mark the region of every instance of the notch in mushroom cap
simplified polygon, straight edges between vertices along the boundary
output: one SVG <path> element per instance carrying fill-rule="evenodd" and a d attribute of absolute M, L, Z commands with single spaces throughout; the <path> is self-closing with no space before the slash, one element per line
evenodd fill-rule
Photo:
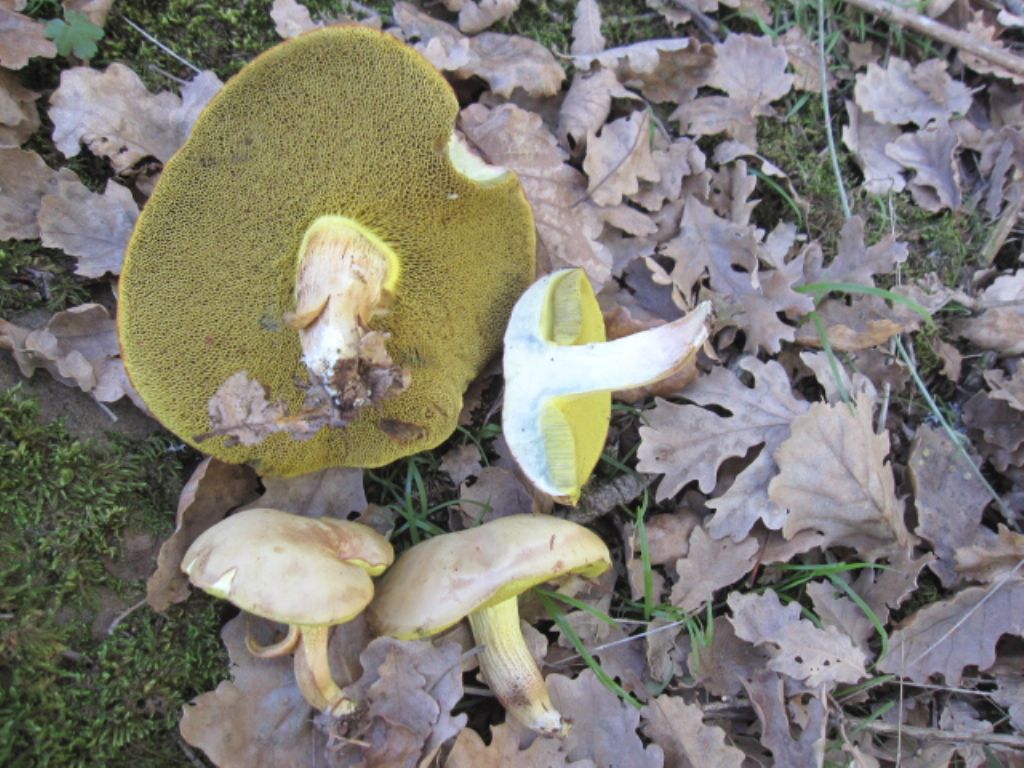
<path fill-rule="evenodd" d="M 593 578 L 611 566 L 608 548 L 596 534 L 575 523 L 558 518 L 534 515 L 512 515 L 463 531 L 436 536 L 403 552 L 381 581 L 367 615 L 376 632 L 404 639 L 423 638 L 441 632 L 468 616 L 475 639 L 481 645 L 480 668 L 485 681 L 508 712 L 531 730 L 548 735 L 564 735 L 569 728 L 551 702 L 545 682 L 526 646 L 519 626 L 518 595 L 534 586 L 573 573 Z"/>
<path fill-rule="evenodd" d="M 225 461 L 256 463 L 261 474 L 292 475 L 332 466 L 379 466 L 441 443 L 455 428 L 465 388 L 498 348 L 513 303 L 534 277 L 535 237 L 531 211 L 515 175 L 477 159 L 453 132 L 459 105 L 448 83 L 419 53 L 390 36 L 364 27 L 342 26 L 311 32 L 270 49 L 230 80 L 200 116 L 187 142 L 170 161 L 136 225 L 121 274 L 118 321 L 124 361 L 133 384 L 161 422 L 190 444 Z M 217 398 L 243 374 L 242 384 L 254 389 Z"/>
<path fill-rule="evenodd" d="M 535 486 L 562 503 L 575 504 L 604 447 L 610 420 L 612 391 L 644 386 L 671 376 L 691 360 L 707 339 L 711 303 L 705 302 L 684 317 L 670 323 L 606 343 L 603 316 L 584 270 L 572 269 L 553 272 L 532 285 L 516 303 L 505 334 L 503 432 L 510 449 L 520 467 Z"/>
<path fill-rule="evenodd" d="M 328 659 L 329 627 L 347 622 L 362 612 L 375 594 L 371 575 L 378 575 L 393 562 L 393 549 L 385 538 L 366 525 L 342 520 L 306 518 L 271 509 L 255 508 L 236 513 L 208 529 L 194 541 L 183 558 L 182 569 L 194 585 L 253 614 L 289 625 L 287 638 L 270 647 L 258 647 L 248 638 L 249 651 L 260 657 L 273 657 L 294 651 L 295 676 L 302 694 L 313 707 L 337 716 L 352 712 L 355 703 L 345 697 L 331 676 Z"/>

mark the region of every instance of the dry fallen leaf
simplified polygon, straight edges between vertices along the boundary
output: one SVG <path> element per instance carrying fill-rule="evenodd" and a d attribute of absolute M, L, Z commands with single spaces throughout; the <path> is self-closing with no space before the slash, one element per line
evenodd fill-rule
<path fill-rule="evenodd" d="M 419 40 L 415 47 L 441 70 L 453 72 L 456 78 L 466 79 L 475 75 L 487 81 L 495 95 L 509 97 L 518 88 L 533 96 L 549 96 L 557 93 L 565 76 L 564 70 L 545 47 L 528 38 L 485 32 L 469 39 L 449 25 L 429 16 L 407 2 L 397 2 L 392 13 L 406 38 Z"/>
<path fill-rule="evenodd" d="M 930 566 L 945 586 L 952 586 L 958 579 L 955 569 L 954 554 L 958 549 L 974 541 L 978 533 L 983 511 L 991 500 L 988 491 L 968 466 L 947 434 L 938 428 L 921 425 L 915 437 L 908 463 L 910 478 L 913 485 L 918 522 L 914 533 L 931 542 L 937 558 Z"/>
<path fill-rule="evenodd" d="M 1000 523 L 997 535 L 986 537 L 979 543 L 958 548 L 955 555 L 957 571 L 970 580 L 993 583 L 1004 577 L 1008 577 L 1019 568 L 1024 560 L 1024 535 L 1011 530 Z"/>
<path fill-rule="evenodd" d="M 36 57 L 53 58 L 58 54 L 55 43 L 45 37 L 45 24 L 18 13 L 7 5 L 0 5 L 0 66 L 6 69 L 17 70 L 26 66 L 29 60 Z"/>
<path fill-rule="evenodd" d="M 785 49 L 774 45 L 769 38 L 743 34 L 732 34 L 722 42 L 715 45 L 716 58 L 707 85 L 725 92 L 727 96 L 704 96 L 681 104 L 669 119 L 680 122 L 680 132 L 691 136 L 713 135 L 724 132 L 755 150 L 757 145 L 756 117 L 773 115 L 770 103 L 789 93 L 793 84 L 793 76 L 786 73 L 788 61 Z"/>
<path fill-rule="evenodd" d="M 775 592 L 770 589 L 759 595 L 733 592 L 727 602 L 733 614 L 732 623 L 738 637 L 756 645 L 770 645 L 771 658 L 768 668 L 801 682 L 812 690 L 824 685 L 830 689 L 838 683 L 855 683 L 867 676 L 865 667 L 866 657 L 863 651 L 854 645 L 850 638 L 832 626 L 820 629 L 807 619 L 801 618 L 802 612 L 798 603 L 792 602 L 783 606 Z"/>
<path fill-rule="evenodd" d="M 572 29 L 572 44 L 570 50 L 571 55 L 593 54 L 598 53 L 604 50 L 606 41 L 601 31 L 601 12 L 597 0 L 578 0 L 575 11 L 575 19 Z"/>
<path fill-rule="evenodd" d="M 843 126 L 842 133 L 842 141 L 852 153 L 864 176 L 862 187 L 867 193 L 883 195 L 898 193 L 905 188 L 906 182 L 902 172 L 902 166 L 888 155 L 885 150 L 888 145 L 903 134 L 898 126 L 878 122 L 868 113 L 864 111 L 853 101 L 848 100 L 845 105 L 850 124 Z"/>
<path fill-rule="evenodd" d="M 623 197 L 639 192 L 641 180 L 655 182 L 660 180 L 660 171 L 651 154 L 650 115 L 645 111 L 635 111 L 628 116 L 605 124 L 599 134 L 591 131 L 587 138 L 587 150 L 583 168 L 589 179 L 588 192 L 595 203 L 602 206 L 613 206 L 621 203 Z"/>
<path fill-rule="evenodd" d="M 1024 308 L 1020 305 L 1024 297 L 1024 270 L 1019 270 L 1011 275 L 1001 275 L 978 298 L 978 307 L 982 310 L 980 315 L 958 322 L 954 326 L 958 334 L 982 349 L 993 349 L 1002 355 L 1013 356 L 1024 354 Z"/>
<path fill-rule="evenodd" d="M 0 148 L 18 147 L 34 134 L 41 124 L 35 102 L 41 94 L 23 87 L 12 73 L 0 69 Z"/>
<path fill-rule="evenodd" d="M 564 768 L 596 768 L 595 763 L 590 759 L 568 761 L 565 740 L 550 738 L 535 739 L 528 747 L 521 746 L 521 728 L 507 723 L 491 727 L 491 744 L 485 745 L 482 738 L 471 728 L 462 729 L 445 763 L 445 768 Z"/>
<path fill-rule="evenodd" d="M 794 25 L 787 30 L 785 34 L 781 36 L 780 41 L 785 50 L 790 65 L 794 73 L 794 87 L 799 90 L 806 91 L 817 94 L 821 92 L 821 79 L 819 57 L 819 50 L 816 42 L 811 41 L 800 26 Z M 837 82 L 833 72 L 827 72 L 827 87 L 830 92 Z"/>
<path fill-rule="evenodd" d="M 584 268 L 597 290 L 609 279 L 611 272 L 611 253 L 596 240 L 604 226 L 593 206 L 586 198 L 586 187 L 582 174 L 567 164 L 565 152 L 558 147 L 557 140 L 543 124 L 540 117 L 510 104 L 491 110 L 479 104 L 475 104 L 462 111 L 459 126 L 491 163 L 500 165 L 516 172 L 533 209 L 540 244 L 553 269 L 574 265 Z"/>
<path fill-rule="evenodd" d="M 60 86 L 51 96 L 49 114 L 54 124 L 53 139 L 58 149 L 67 157 L 77 156 L 83 144 L 94 154 L 108 158 L 117 173 L 124 174 L 144 158 L 151 156 L 165 163 L 185 140 L 196 117 L 221 83 L 212 73 L 203 73 L 192 81 L 192 89 L 186 86 L 181 97 L 167 91 L 151 94 L 136 74 L 123 64 L 113 63 L 103 72 L 86 67 L 78 67 L 62 72 Z"/>
<path fill-rule="evenodd" d="M 960 175 L 956 157 L 959 141 L 955 131 L 947 125 L 937 125 L 903 135 L 886 145 L 885 152 L 889 157 L 914 173 L 908 184 L 914 200 L 921 208 L 936 213 L 944 207 L 957 211 L 961 202 Z"/>
<path fill-rule="evenodd" d="M 816 404 L 792 422 L 790 435 L 773 454 L 781 472 L 769 484 L 769 498 L 789 511 L 782 532 L 788 539 L 805 530 L 818 530 L 826 535 L 822 547 L 836 545 L 851 546 L 866 555 L 876 550 L 915 542 L 904 521 L 904 504 L 896 496 L 892 467 L 887 462 L 889 434 L 875 434 L 872 422 L 872 402 L 862 395 L 852 410 L 845 405 Z"/>
<path fill-rule="evenodd" d="M 663 695 L 654 699 L 642 710 L 643 732 L 653 743 L 661 747 L 665 754 L 665 765 L 674 768 L 702 768 L 709 765 L 718 768 L 740 768 L 745 758 L 744 752 L 726 743 L 726 732 L 714 725 L 707 725 L 703 722 L 704 713 L 699 705 L 687 703 L 677 696 Z"/>
<path fill-rule="evenodd" d="M 823 628 L 834 628 L 850 639 L 858 650 L 864 654 L 865 658 L 869 658 L 873 655 L 867 643 L 875 633 L 875 627 L 862 608 L 847 596 L 846 592 L 828 581 L 810 582 L 806 587 L 806 593 L 811 599 L 815 613 L 819 619 Z"/>
<path fill-rule="evenodd" d="M 594 133 L 602 127 L 610 114 L 613 98 L 632 98 L 633 94 L 621 86 L 613 72 L 603 67 L 591 72 L 576 72 L 560 107 L 557 134 L 563 146 L 567 149 L 575 151 L 585 146 L 589 134 Z"/>
<path fill-rule="evenodd" d="M 187 549 L 201 533 L 224 518 L 228 512 L 252 499 L 257 493 L 259 478 L 249 466 L 228 464 L 208 456 L 199 464 L 183 488 L 178 501 L 175 532 L 161 545 L 156 569 L 147 582 L 147 602 L 155 611 L 165 611 L 171 604 L 181 602 L 189 596 L 188 578 L 181 570 L 181 563 Z"/>
<path fill-rule="evenodd" d="M 476 3 L 472 0 L 443 0 L 449 11 L 458 11 L 458 26 L 463 33 L 471 35 L 480 32 L 495 23 L 511 16 L 518 8 L 521 0 L 480 0 Z"/>
<path fill-rule="evenodd" d="M 0 149 L 0 196 L 0 238 L 25 240 L 39 238 L 38 214 L 43 197 L 57 186 L 58 174 L 47 166 L 37 153 L 18 149 Z"/>
<path fill-rule="evenodd" d="M 1012 467 L 1020 466 L 1024 460 L 1024 415 L 1004 400 L 994 398 L 984 392 L 978 392 L 963 406 L 963 423 L 970 428 L 975 441 L 975 445 L 988 460 L 1001 472 L 1006 472 Z"/>
<path fill-rule="evenodd" d="M 893 56 L 885 69 L 875 64 L 869 64 L 866 73 L 857 75 L 854 92 L 857 105 L 869 113 L 878 122 L 896 125 L 911 123 L 924 127 L 933 121 L 946 124 L 955 114 L 965 114 L 971 105 L 971 90 L 962 83 L 954 81 L 946 71 L 945 62 L 939 59 L 929 59 L 915 66 L 902 59 Z"/>
<path fill-rule="evenodd" d="M 86 277 L 97 278 L 109 273 L 116 275 L 120 273 L 124 252 L 139 213 L 139 208 L 127 187 L 110 180 L 102 194 L 93 193 L 79 181 L 74 172 L 65 168 L 59 173 L 56 188 L 42 198 L 38 220 L 43 245 L 62 249 L 77 260 L 75 273 Z"/>
<path fill-rule="evenodd" d="M 595 64 L 612 71 L 624 86 L 638 90 L 649 100 L 658 103 L 687 101 L 693 98 L 700 86 L 707 84 L 714 60 L 713 49 L 690 38 L 673 38 L 669 39 L 647 40 L 595 53 L 581 53 L 571 57 L 573 64 L 580 70 L 592 69 Z"/>
<path fill-rule="evenodd" d="M 888 654 L 876 665 L 880 671 L 906 677 L 915 682 L 927 683 L 934 674 L 941 674 L 948 686 L 959 686 L 964 668 L 975 665 L 982 673 L 996 661 L 996 644 L 1003 634 L 1024 634 L 1024 579 L 1018 576 L 992 585 L 964 589 L 952 598 L 935 602 L 916 612 L 890 635 Z"/>
<path fill-rule="evenodd" d="M 750 681 L 745 681 L 746 692 L 761 724 L 761 743 L 771 751 L 776 766 L 816 766 L 821 767 L 824 759 L 827 721 L 825 705 L 818 696 L 812 696 L 804 705 L 805 719 L 798 738 L 793 738 L 782 678 L 775 673 L 767 670 L 758 670 Z"/>
<path fill-rule="evenodd" d="M 687 661 L 688 667 L 697 684 L 713 696 L 724 697 L 734 697 L 743 693 L 745 681 L 753 677 L 757 672 L 765 669 L 771 655 L 768 647 L 758 647 L 737 637 L 731 621 L 725 616 L 718 616 L 713 621 L 710 646 L 699 643 L 692 643 Z"/>
<path fill-rule="evenodd" d="M 363 485 L 363 470 L 356 468 L 335 467 L 291 477 L 263 477 L 262 482 L 265 489 L 264 494 L 247 507 L 271 508 L 311 518 L 329 517 L 346 520 L 352 513 L 361 512 L 368 507 Z"/>
<path fill-rule="evenodd" d="M 481 523 L 512 514 L 524 514 L 537 511 L 531 493 L 531 489 L 513 472 L 508 469 L 490 466 L 479 471 L 475 480 L 464 480 L 460 486 L 459 499 L 459 509 L 464 527 L 469 528 Z"/>
<path fill-rule="evenodd" d="M 892 235 L 887 235 L 871 246 L 866 245 L 864 237 L 864 220 L 859 216 L 852 216 L 845 221 L 839 235 L 839 242 L 835 256 L 826 268 L 822 266 L 820 253 L 805 260 L 805 278 L 808 283 L 827 282 L 845 282 L 871 286 L 875 275 L 886 275 L 891 273 L 908 258 L 909 249 L 906 243 L 898 240 Z"/>
<path fill-rule="evenodd" d="M 696 527 L 690 536 L 686 556 L 678 560 L 675 566 L 678 575 L 678 579 L 672 589 L 670 600 L 672 605 L 689 614 L 696 611 L 713 598 L 714 593 L 720 589 L 736 582 L 752 570 L 757 562 L 761 544 L 755 537 L 749 537 L 738 543 L 729 538 L 712 540 L 703 527 Z"/>
<path fill-rule="evenodd" d="M 275 25 L 275 30 L 279 36 L 285 39 L 293 38 L 305 33 L 323 27 L 322 23 L 314 22 L 308 9 L 296 0 L 274 0 L 270 13 Z"/>
<path fill-rule="evenodd" d="M 847 301 L 841 298 L 824 300 L 817 308 L 818 316 L 824 326 L 828 341 L 834 350 L 849 352 L 867 350 L 885 343 L 898 334 L 917 330 L 923 321 L 921 317 L 903 305 L 895 304 L 891 306 L 881 297 L 869 295 L 852 295 Z M 798 344 L 819 348 L 823 346 L 822 339 L 815 324 L 805 323 L 797 329 L 796 340 Z"/>

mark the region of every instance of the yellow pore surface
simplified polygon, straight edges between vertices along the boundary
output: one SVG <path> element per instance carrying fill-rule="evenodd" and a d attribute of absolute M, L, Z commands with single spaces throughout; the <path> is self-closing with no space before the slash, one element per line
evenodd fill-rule
<path fill-rule="evenodd" d="M 606 390 L 584 394 L 555 397 L 543 406 L 541 421 L 547 459 L 551 476 L 558 488 L 573 488 L 569 498 L 573 504 L 577 501 L 582 486 L 590 476 L 600 457 L 607 437 L 611 410 L 611 393 Z M 544 339 L 559 345 L 575 345 L 604 342 L 606 338 L 604 320 L 592 287 L 583 269 L 568 271 L 552 286 L 542 323 Z"/>
<path fill-rule="evenodd" d="M 232 79 L 202 114 L 186 144 L 168 164 L 134 231 L 121 277 L 119 319 L 123 356 L 131 379 L 158 419 L 187 442 L 226 461 L 254 463 L 262 474 L 293 475 L 332 466 L 379 466 L 440 443 L 454 430 L 465 387 L 498 348 L 512 305 L 533 278 L 535 243 L 531 212 L 513 173 L 481 185 L 456 172 L 445 151 L 459 107 L 448 84 L 421 55 L 388 35 L 356 26 L 319 30 L 270 49 Z M 369 408 L 345 428 L 326 428 L 304 442 L 278 432 L 255 446 L 226 447 L 224 439 L 193 440 L 210 429 L 208 402 L 227 378 L 241 370 L 264 386 L 271 402 L 283 399 L 294 414 L 302 407 L 306 377 L 298 335 L 283 320 L 293 307 L 296 261 L 306 228 L 324 214 L 351 218 L 386 243 L 402 262 L 390 310 L 371 325 L 393 335 L 386 346 L 394 361 L 411 372 L 411 386 L 378 409 Z"/>

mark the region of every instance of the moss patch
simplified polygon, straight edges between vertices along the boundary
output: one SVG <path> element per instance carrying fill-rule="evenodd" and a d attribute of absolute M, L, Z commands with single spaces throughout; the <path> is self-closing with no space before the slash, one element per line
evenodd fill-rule
<path fill-rule="evenodd" d="M 4 520 L 0 535 L 0 749 L 0 764 L 11 766 L 180 766 L 184 760 L 174 738 L 181 705 L 200 692 L 211 689 L 225 676 L 226 660 L 216 632 L 222 621 L 221 606 L 200 595 L 160 616 L 144 606 L 129 613 L 110 635 L 106 632 L 113 618 L 143 597 L 146 563 L 132 562 L 124 542 L 130 537 L 159 541 L 170 532 L 183 472 L 183 457 L 164 436 L 133 440 L 115 435 L 105 447 L 71 438 L 62 424 L 40 424 L 37 405 L 16 391 L 0 394 L 0 495 L 4 500 Z"/>

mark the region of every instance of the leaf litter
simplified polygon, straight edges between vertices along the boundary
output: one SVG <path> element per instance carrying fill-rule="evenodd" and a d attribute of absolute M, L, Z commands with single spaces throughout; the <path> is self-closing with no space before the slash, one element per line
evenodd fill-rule
<path fill-rule="evenodd" d="M 231 678 L 185 707 L 181 734 L 218 766 L 620 766 L 898 764 L 899 734 L 922 746 L 906 765 L 1019 760 L 1024 747 L 1018 639 L 1024 635 L 1024 553 L 1018 513 L 1024 503 L 1024 414 L 1021 238 L 1014 221 L 1024 189 L 1024 114 L 1008 89 L 1015 75 L 970 51 L 959 52 L 966 71 L 935 57 L 889 54 L 850 39 L 824 55 L 848 57 L 824 75 L 858 208 L 832 236 L 811 236 L 802 177 L 764 148 L 763 127 L 792 108 L 798 90 L 820 100 L 822 53 L 813 32 L 763 3 L 738 3 L 785 34 L 725 33 L 719 3 L 648 4 L 674 34 L 608 48 L 607 6 L 581 0 L 570 10 L 570 50 L 554 50 L 509 31 L 524 11 L 516 0 L 449 0 L 429 10 L 398 1 L 389 16 L 353 5 L 353 17 L 316 15 L 297 0 L 275 0 L 269 15 L 282 39 L 332 23 L 364 22 L 406 39 L 464 91 L 458 128 L 487 160 L 516 171 L 535 213 L 541 270 L 582 266 L 596 286 L 610 326 L 626 333 L 673 319 L 708 298 L 717 310 L 714 338 L 694 370 L 670 384 L 626 398 L 643 412 L 613 418 L 609 453 L 636 482 L 615 501 L 554 508 L 523 483 L 499 448 L 463 441 L 448 444 L 428 493 L 445 497 L 431 523 L 456 528 L 519 511 L 576 516 L 623 543 L 625 578 L 580 591 L 567 586 L 557 644 L 550 613 L 526 599 L 522 612 L 556 705 L 574 725 L 565 740 L 543 738 L 468 702 L 487 693 L 469 685 L 472 649 L 454 641 L 410 642 L 371 637 L 361 620 L 336 630 L 331 648 L 334 673 L 364 704 L 353 717 L 316 717 L 296 688 L 290 661 L 253 658 L 245 646 L 246 616 L 224 626 Z M 19 3 L 5 3 L 0 18 L 0 236 L 63 250 L 104 299 L 43 318 L 0 320 L 0 341 L 27 377 L 39 369 L 105 403 L 133 392 L 120 362 L 108 275 L 116 276 L 138 208 L 221 80 L 205 71 L 173 90 L 154 93 L 124 64 L 65 67 L 58 86 L 44 94 L 25 86 L 20 73 L 34 57 L 53 58 L 57 49 Z M 410 519 L 381 493 L 377 475 L 349 469 L 261 481 L 254 471 L 206 459 L 181 493 L 176 530 L 161 551 L 147 597 L 157 611 L 188 598 L 179 560 L 198 534 L 239 507 L 268 506 L 301 514 L 359 519 L 397 537 Z M 959 283 L 938 289 L 906 266 L 914 244 L 867 223 L 872 194 L 892 214 L 894 195 L 905 209 L 987 216 L 1000 237 L 986 262 L 975 260 Z M 246 442 L 283 429 L 302 440 L 324 425 L 315 413 L 290 413 L 240 371 L 211 404 L 211 431 Z M 923 302 L 934 315 L 946 383 L 930 378 L 948 408 L 923 408 L 897 346 L 934 327 L 914 311 Z M 964 0 L 940 20 L 1008 53 L 1019 49 L 1019 17 Z M 46 138 L 65 159 L 89 153 L 108 163 L 105 188 L 21 146 L 40 129 L 39 107 L 49 116 Z M 794 204 L 768 216 L 765 201 L 782 189 Z"/>

